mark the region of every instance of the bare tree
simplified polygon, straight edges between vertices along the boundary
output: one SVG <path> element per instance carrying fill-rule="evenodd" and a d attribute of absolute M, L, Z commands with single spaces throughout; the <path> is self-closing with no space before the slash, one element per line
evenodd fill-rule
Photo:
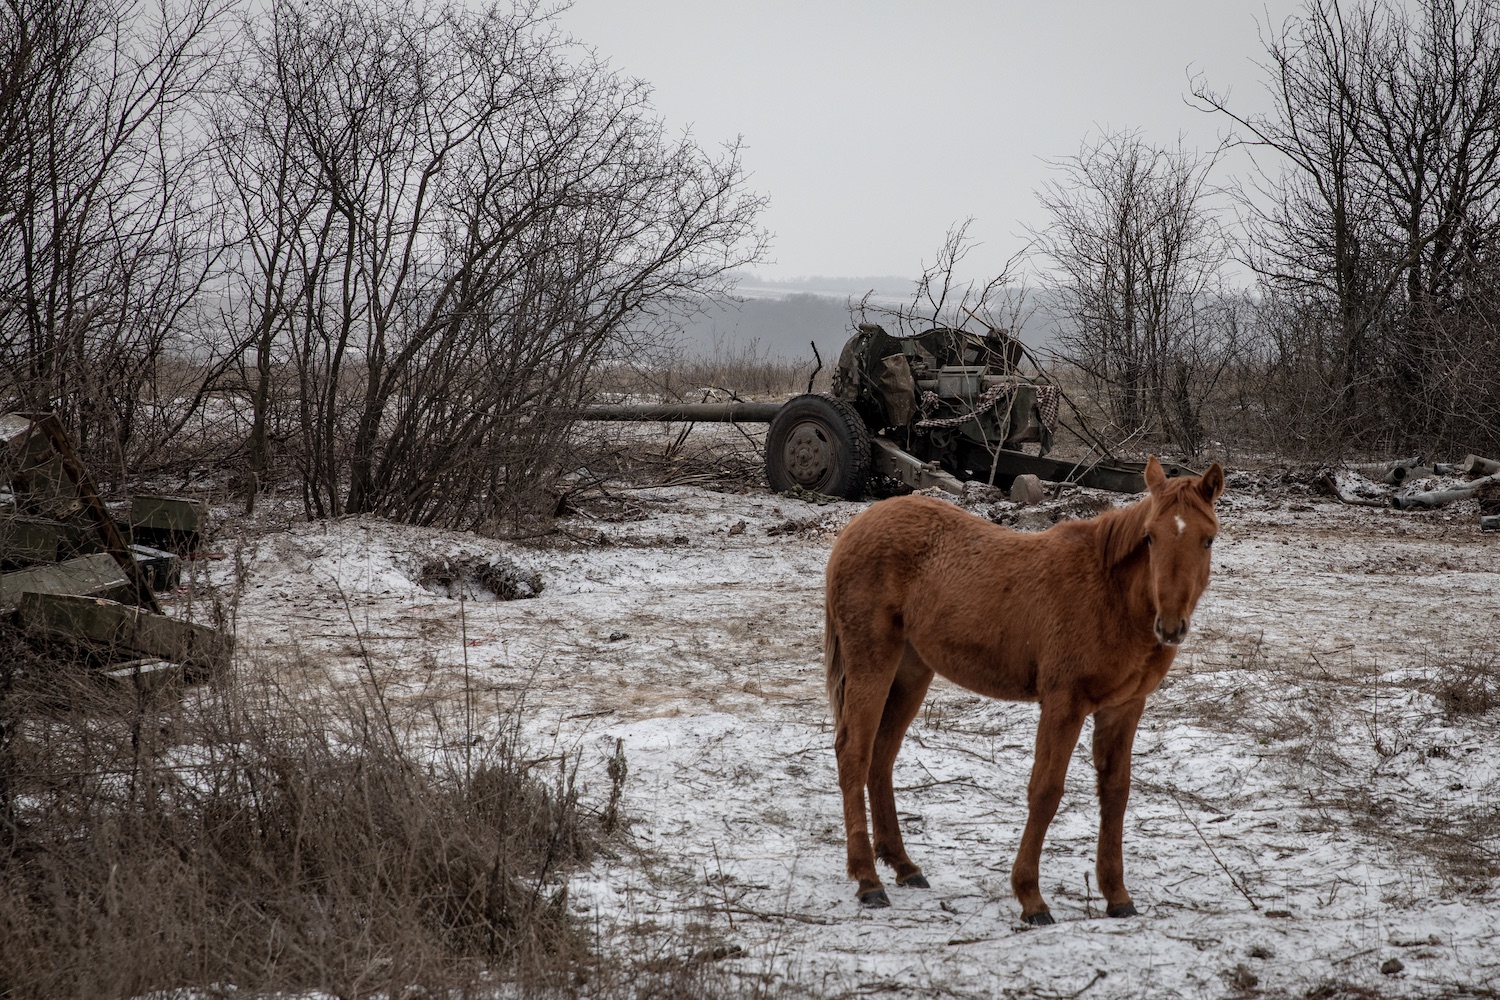
<path fill-rule="evenodd" d="M 213 231 L 212 206 L 200 181 L 202 145 L 192 122 L 193 106 L 221 52 L 224 0 L 106 3 L 99 0 L 8 0 L 0 16 L 0 244 L 0 394 L 7 406 L 59 411 L 101 470 L 123 472 L 129 456 L 139 457 L 169 438 L 185 417 L 177 391 L 156 385 L 173 355 L 203 361 L 199 306 L 221 250 Z M 192 403 L 201 398 L 201 379 L 185 391 Z"/>
<path fill-rule="evenodd" d="M 1053 164 L 1059 175 L 1038 194 L 1052 221 L 1035 235 L 1037 249 L 1058 279 L 1064 317 L 1058 336 L 1066 358 L 1095 384 L 1121 434 L 1155 426 L 1191 455 L 1203 445 L 1201 410 L 1232 357 L 1238 326 L 1235 298 L 1223 288 L 1222 269 L 1230 254 L 1230 239 L 1206 204 L 1208 175 L 1217 157 L 1152 147 L 1134 133 L 1113 133 L 1083 146 L 1078 155 Z"/>
<path fill-rule="evenodd" d="M 273 464 L 272 437 L 284 441 L 290 436 L 292 419 L 286 408 L 297 403 L 296 388 L 285 378 L 291 362 L 287 347 L 297 306 L 305 294 L 303 239 L 317 204 L 327 196 L 317 171 L 304 166 L 294 140 L 294 122 L 272 77 L 262 72 L 258 57 L 238 61 L 212 115 L 216 169 L 213 176 L 217 195 L 234 221 L 228 254 L 224 322 L 245 347 L 237 369 L 250 401 L 249 432 L 245 447 L 248 468 L 247 497 L 250 507 Z M 253 25 L 243 24 L 241 37 L 254 37 Z"/>
<path fill-rule="evenodd" d="M 669 140 L 651 111 L 645 85 L 622 77 L 560 39 L 537 3 L 472 11 L 456 6 L 277 1 L 251 31 L 249 64 L 225 116 L 235 126 L 221 135 L 247 238 L 239 265 L 248 287 L 239 324 L 255 334 L 256 425 L 271 408 L 276 371 L 290 371 L 295 381 L 297 453 L 310 515 L 371 511 L 425 523 L 487 525 L 521 508 L 556 472 L 568 415 L 600 357 L 672 300 L 724 284 L 731 270 L 758 257 L 764 241 L 753 222 L 762 202 L 746 190 L 736 148 L 709 157 L 689 139 Z M 252 432 L 252 462 L 266 462 L 266 433 Z"/>
<path fill-rule="evenodd" d="M 1266 29 L 1267 85 L 1274 108 L 1264 115 L 1241 115 L 1199 78 L 1192 89 L 1201 106 L 1235 121 L 1245 141 L 1275 154 L 1262 168 L 1247 202 L 1256 250 L 1251 260 L 1272 293 L 1297 297 L 1301 313 L 1327 317 L 1313 325 L 1318 338 L 1298 346 L 1305 362 L 1316 365 L 1322 390 L 1338 404 L 1334 413 L 1345 435 L 1443 435 L 1460 403 L 1448 374 L 1457 360 L 1443 346 L 1467 339 L 1450 327 L 1472 313 L 1464 305 L 1490 273 L 1484 265 L 1500 245 L 1500 5 L 1491 0 L 1427 0 L 1415 5 L 1374 0 L 1345 7 L 1334 0 L 1314 0 L 1277 30 Z"/>

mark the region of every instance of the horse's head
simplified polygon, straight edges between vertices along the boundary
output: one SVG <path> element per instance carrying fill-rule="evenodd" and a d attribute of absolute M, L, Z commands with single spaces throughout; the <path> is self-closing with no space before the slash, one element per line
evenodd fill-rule
<path fill-rule="evenodd" d="M 1209 582 L 1211 547 L 1219 527 L 1213 504 L 1224 488 L 1224 474 L 1219 464 L 1215 462 L 1203 476 L 1168 479 L 1156 457 L 1150 457 L 1144 475 L 1150 494 L 1143 532 L 1149 566 L 1148 583 L 1155 612 L 1154 635 L 1162 645 L 1177 646 L 1187 634 L 1192 613 Z"/>

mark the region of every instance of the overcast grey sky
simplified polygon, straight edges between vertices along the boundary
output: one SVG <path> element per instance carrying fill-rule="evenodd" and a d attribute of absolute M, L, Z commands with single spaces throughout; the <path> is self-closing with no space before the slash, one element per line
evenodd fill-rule
<path fill-rule="evenodd" d="M 982 244 L 968 260 L 974 277 L 991 273 L 1025 243 L 1025 227 L 1044 221 L 1034 193 L 1050 174 L 1045 161 L 1071 155 L 1095 128 L 1138 129 L 1150 142 L 1171 146 L 1180 133 L 1191 148 L 1212 148 L 1229 123 L 1186 106 L 1189 72 L 1201 71 L 1245 108 L 1263 108 L 1260 23 L 1278 27 L 1300 4 L 1279 0 L 1264 5 L 1224 0 L 1138 0 L 1099 2 L 772 0 L 730 3 L 717 0 L 574 0 L 559 24 L 623 71 L 653 84 L 655 104 L 670 128 L 689 129 L 705 147 L 743 136 L 752 186 L 771 199 L 764 220 L 774 239 L 763 277 L 915 275 L 933 256 L 951 224 L 973 216 L 971 234 Z M 1244 169 L 1236 157 L 1223 173 Z"/>

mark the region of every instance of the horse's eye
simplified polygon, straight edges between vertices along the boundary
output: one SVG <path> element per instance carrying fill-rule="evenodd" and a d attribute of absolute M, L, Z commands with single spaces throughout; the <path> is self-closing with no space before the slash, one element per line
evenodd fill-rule
<path fill-rule="evenodd" d="M 1214 540 L 1215 539 L 1211 536 L 1204 539 L 1203 546 L 1206 550 L 1212 547 Z"/>

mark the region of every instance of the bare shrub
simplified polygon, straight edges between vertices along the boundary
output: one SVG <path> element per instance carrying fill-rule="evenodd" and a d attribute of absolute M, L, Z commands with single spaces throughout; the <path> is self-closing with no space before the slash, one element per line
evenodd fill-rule
<path fill-rule="evenodd" d="M 957 271 L 976 244 L 969 234 L 972 218 L 950 227 L 931 264 L 925 264 L 908 303 L 887 306 L 874 303 L 872 290 L 850 306 L 852 325 L 868 322 L 885 323 L 892 335 L 900 337 L 920 334 L 935 328 L 972 329 L 995 336 L 1001 341 L 995 350 L 1009 358 L 1016 352 L 1006 341 L 1017 336 L 1034 311 L 1027 287 L 1016 274 L 1022 253 L 1007 261 L 999 273 L 982 282 L 960 280 Z"/>
<path fill-rule="evenodd" d="M 1148 430 L 1165 436 L 1187 455 L 1198 455 L 1207 441 L 1202 410 L 1239 350 L 1244 302 L 1226 288 L 1220 272 L 1231 251 L 1229 237 L 1207 206 L 1207 177 L 1218 156 L 1152 147 L 1134 133 L 1106 134 L 1070 158 L 1053 165 L 1060 175 L 1039 196 L 1052 221 L 1035 235 L 1039 252 L 1059 278 L 1064 320 L 1057 333 L 1064 357 L 1087 377 L 1096 396 L 1106 401 L 1117 435 L 1133 435 Z"/>
<path fill-rule="evenodd" d="M 1468 352 L 1490 373 L 1497 359 L 1493 320 L 1475 316 L 1475 304 L 1496 301 L 1493 263 L 1500 238 L 1500 7 L 1493 2 L 1459 3 L 1443 0 L 1406 4 L 1377 0 L 1341 5 L 1333 0 L 1313 0 L 1278 26 L 1263 29 L 1270 111 L 1242 114 L 1200 78 L 1192 90 L 1201 107 L 1234 121 L 1244 142 L 1262 148 L 1252 196 L 1244 199 L 1253 249 L 1250 262 L 1273 296 L 1283 299 L 1302 321 L 1275 331 L 1276 365 L 1290 367 L 1307 380 L 1332 436 L 1343 442 L 1465 443 L 1457 434 L 1493 442 L 1494 384 L 1453 378 Z"/>
<path fill-rule="evenodd" d="M 169 441 L 202 400 L 202 392 L 236 355 L 235 346 L 212 332 L 207 290 L 220 275 L 224 250 L 217 206 L 201 179 L 207 147 L 193 117 L 225 50 L 228 4 L 217 0 L 107 3 L 100 0 L 18 0 L 0 7 L 0 260 L 0 408 L 58 411 L 100 477 L 113 479 Z M 184 384 L 165 378 L 164 364 L 184 354 L 197 356 L 201 377 Z"/>
<path fill-rule="evenodd" d="M 569 417 L 595 367 L 621 345 L 653 331 L 653 317 L 675 299 L 720 290 L 733 269 L 757 258 L 763 239 L 753 222 L 762 202 L 746 190 L 736 147 L 712 156 L 687 139 L 672 140 L 652 111 L 647 89 L 561 37 L 538 2 L 470 8 L 367 0 L 358 4 L 278 2 L 244 29 L 250 55 L 219 116 L 222 160 L 246 244 L 234 267 L 244 290 L 234 322 L 256 346 L 245 376 L 253 388 L 252 471 L 269 465 L 275 412 L 291 412 L 297 464 L 310 516 L 371 512 L 419 523 L 496 529 L 548 504 L 547 487 L 564 468 Z M 293 384 L 281 387 L 270 375 L 283 363 L 296 373 Z M 277 409 L 276 395 L 294 395 L 294 407 Z"/>

